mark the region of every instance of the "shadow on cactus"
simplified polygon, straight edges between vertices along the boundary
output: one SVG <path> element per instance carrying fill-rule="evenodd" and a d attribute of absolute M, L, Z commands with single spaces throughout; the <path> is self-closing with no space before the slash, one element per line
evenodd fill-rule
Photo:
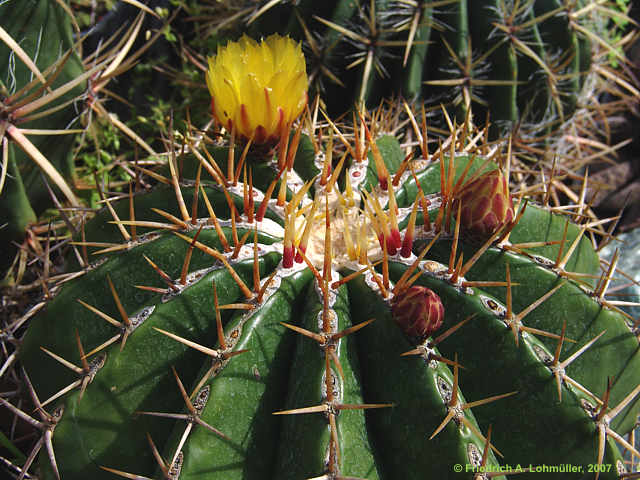
<path fill-rule="evenodd" d="M 349 125 L 319 122 L 315 106 L 305 112 L 292 135 L 284 134 L 270 152 L 211 140 L 209 131 L 186 131 L 183 149 L 170 151 L 167 171 L 154 174 L 161 184 L 153 191 L 132 193 L 127 201 L 115 202 L 89 222 L 75 244 L 82 267 L 53 289 L 51 301 L 39 304 L 9 330 L 13 332 L 32 316 L 18 352 L 37 415 L 33 424 L 42 434 L 21 471 L 38 471 L 41 478 L 297 478 L 450 478 L 455 465 L 467 465 L 459 478 L 472 478 L 480 470 L 497 471 L 500 465 L 557 466 L 556 478 L 566 478 L 562 465 L 571 465 L 597 478 L 619 478 L 626 469 L 621 451 L 634 449 L 624 437 L 636 423 L 640 374 L 636 325 L 604 297 L 612 269 L 599 277 L 599 258 L 587 236 L 593 224 L 572 224 L 565 210 L 533 205 L 501 188 L 481 190 L 487 199 L 485 213 L 471 218 L 472 236 L 461 212 L 477 198 L 465 194 L 483 178 L 509 177 L 508 141 L 487 144 L 471 124 L 453 125 L 448 138 L 430 151 L 426 128 L 419 128 L 411 110 L 360 112 Z M 420 148 L 402 147 L 397 138 L 406 133 L 409 124 Z M 0 404 L 24 420 L 31 416 L 1 397 Z"/>

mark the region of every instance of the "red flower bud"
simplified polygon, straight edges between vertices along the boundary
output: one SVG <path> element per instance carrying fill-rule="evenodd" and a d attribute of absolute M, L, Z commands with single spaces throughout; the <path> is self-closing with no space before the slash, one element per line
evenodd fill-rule
<path fill-rule="evenodd" d="M 444 319 L 444 308 L 440 298 L 436 293 L 426 287 L 418 286 L 412 286 L 407 290 L 394 297 L 391 304 L 392 317 L 404 333 L 411 337 L 416 337 L 425 338 L 441 327 Z"/>
<path fill-rule="evenodd" d="M 480 176 L 474 180 L 464 185 L 454 201 L 454 211 L 458 210 L 458 204 L 461 204 L 460 220 L 463 231 L 471 236 L 481 239 L 487 239 L 505 225 L 513 221 L 514 217 L 514 210 L 506 179 L 500 170 L 493 170 Z"/>

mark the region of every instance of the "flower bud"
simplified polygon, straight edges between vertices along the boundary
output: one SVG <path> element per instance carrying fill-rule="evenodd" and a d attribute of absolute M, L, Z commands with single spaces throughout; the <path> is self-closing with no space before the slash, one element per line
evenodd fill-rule
<path fill-rule="evenodd" d="M 444 308 L 440 298 L 437 294 L 428 288 L 421 286 L 413 286 L 397 295 L 393 298 L 391 307 L 393 319 L 407 336 L 425 338 L 429 336 L 434 332 L 441 327 L 444 319 Z"/>
<path fill-rule="evenodd" d="M 460 218 L 462 231 L 471 236 L 482 240 L 488 238 L 504 226 L 513 221 L 514 217 L 514 210 L 506 179 L 500 170 L 493 170 L 480 176 L 474 180 L 464 185 L 454 201 L 454 211 L 458 210 L 458 205 L 461 204 Z"/>

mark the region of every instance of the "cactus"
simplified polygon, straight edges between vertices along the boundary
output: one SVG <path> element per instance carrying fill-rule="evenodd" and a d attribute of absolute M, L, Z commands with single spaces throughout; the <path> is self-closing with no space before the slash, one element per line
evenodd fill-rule
<path fill-rule="evenodd" d="M 344 102 L 345 95 L 371 106 L 392 95 L 402 95 L 409 100 L 419 96 L 437 108 L 444 102 L 460 121 L 472 110 L 477 124 L 484 121 L 489 110 L 493 126 L 520 127 L 523 138 L 544 137 L 551 132 L 564 134 L 558 129 L 577 112 L 583 116 L 590 103 L 590 95 L 604 88 L 593 81 L 595 77 L 608 75 L 606 62 L 609 57 L 619 61 L 623 56 L 613 40 L 620 35 L 612 20 L 627 19 L 622 2 L 599 2 L 595 5 L 575 0 L 497 0 L 485 1 L 453 0 L 440 2 L 368 1 L 264 1 L 230 2 L 209 28 L 219 27 L 226 34 L 234 36 L 230 24 L 243 31 L 247 28 L 255 38 L 284 31 L 305 43 L 313 94 L 320 92 L 329 109 L 338 115 L 351 105 Z M 230 22 L 231 18 L 246 19 L 246 25 Z"/>
<path fill-rule="evenodd" d="M 72 22 L 66 4 L 48 0 L 29 0 L 22 2 L 11 0 L 0 3 L 1 32 L 0 47 L 0 137 L 3 147 L 3 165 L 8 165 L 9 172 L 3 189 L 0 181 L 0 218 L 9 222 L 7 240 L 21 240 L 28 225 L 36 221 L 37 215 L 50 206 L 50 195 L 41 178 L 41 172 L 45 172 L 72 205 L 79 205 L 70 185 L 74 176 L 72 149 L 75 130 L 70 128 L 79 114 L 73 103 L 83 94 L 87 77 L 72 38 Z M 9 246 L 3 242 L 2 249 L 6 252 Z"/>
<path fill-rule="evenodd" d="M 280 185 L 278 162 L 252 164 L 253 178 L 279 192 L 271 201 L 252 183 L 226 178 L 225 149 L 220 146 L 210 154 L 221 163 L 216 167 L 199 148 L 183 159 L 182 178 L 173 162 L 165 184 L 110 207 L 87 225 L 82 249 L 101 247 L 96 259 L 53 292 L 53 297 L 33 319 L 20 345 L 20 357 L 41 416 L 42 450 L 38 467 L 43 478 L 111 478 L 130 474 L 168 478 L 376 478 L 424 478 L 426 473 L 448 477 L 455 464 L 494 468 L 498 465 L 569 465 L 602 470 L 600 478 L 616 478 L 625 469 L 617 442 L 633 427 L 638 409 L 638 342 L 625 317 L 604 301 L 605 279 L 587 289 L 598 266 L 597 256 L 583 234 L 586 230 L 541 207 L 519 204 L 515 223 L 502 227 L 482 246 L 466 238 L 451 207 L 458 191 L 486 169 L 495 169 L 482 145 L 453 156 L 446 147 L 421 160 L 406 160 L 396 138 L 383 134 L 374 142 L 346 141 L 355 158 L 345 172 L 341 196 L 336 171 L 329 173 L 330 150 L 313 152 L 320 140 L 303 136 Z M 394 304 L 412 284 L 425 286 L 442 298 L 444 325 L 424 341 L 402 331 L 393 319 Z M 389 255 L 386 241 L 395 235 L 412 247 Z M 460 152 L 467 141 L 461 128 L 451 142 Z M 197 163 L 212 172 L 216 181 L 206 181 Z M 151 208 L 163 216 L 148 220 Z M 387 173 L 387 191 L 379 185 Z M 18 409 L 0 398 L 6 408 Z"/>
<path fill-rule="evenodd" d="M 0 134 L 0 228 L 4 229 L 0 249 L 7 253 L 0 261 L 0 268 L 4 270 L 13 255 L 14 245 L 27 237 L 23 245 L 33 245 L 35 233 L 31 229 L 45 210 L 53 206 L 75 208 L 81 205 L 73 189 L 77 179 L 75 155 L 87 136 L 93 138 L 96 150 L 101 150 L 92 122 L 96 117 L 120 131 L 152 156 L 156 153 L 145 141 L 105 108 L 102 94 L 111 81 L 134 66 L 139 56 L 153 44 L 162 33 L 157 31 L 147 37 L 143 45 L 133 52 L 133 46 L 147 14 L 160 17 L 140 2 L 135 2 L 141 13 L 110 37 L 101 39 L 99 47 L 82 58 L 82 42 L 88 37 L 80 34 L 79 27 L 67 0 L 5 0 L 0 3 Z M 13 274 L 14 266 L 19 263 L 17 255 L 4 280 L 10 284 L 22 273 Z M 71 226 L 69 218 L 63 214 L 66 225 Z M 79 133 L 84 135 L 79 139 L 75 136 Z"/>
<path fill-rule="evenodd" d="M 20 469 L 23 476 L 33 467 L 42 479 L 111 478 L 408 478 L 473 476 L 508 466 L 533 476 L 543 467 L 565 479 L 567 470 L 602 478 L 619 478 L 626 469 L 621 451 L 634 449 L 623 437 L 635 426 L 640 370 L 635 324 L 604 297 L 615 263 L 596 282 L 600 259 L 585 235 L 591 224 L 573 224 L 547 207 L 528 204 L 522 199 L 481 244 L 461 226 L 462 197 L 482 178 L 497 178 L 492 172 L 508 164 L 508 142 L 487 144 L 469 122 L 452 128 L 449 138 L 430 153 L 426 129 L 420 129 L 410 109 L 359 113 L 351 125 L 328 123 L 331 133 L 320 134 L 312 115 L 278 139 L 272 151 L 250 148 L 250 141 L 240 149 L 232 142 L 208 146 L 199 133 L 185 132 L 182 150 L 169 152 L 167 171 L 152 173 L 160 184 L 150 192 L 140 191 L 117 203 L 105 197 L 107 208 L 88 223 L 75 243 L 80 268 L 48 292 L 49 297 L 2 333 L 15 341 L 36 418 L 1 396 L 0 403 L 13 414 L 30 422 L 42 434 Z M 401 147 L 398 137 L 407 123 L 414 126 L 423 156 L 416 160 Z M 506 189 L 496 189 L 505 206 L 512 201 Z M 427 298 L 427 306 L 410 305 L 419 295 Z M 19 340 L 21 326 L 30 319 L 28 330 Z M 275 133 L 260 125 L 266 139 Z"/>

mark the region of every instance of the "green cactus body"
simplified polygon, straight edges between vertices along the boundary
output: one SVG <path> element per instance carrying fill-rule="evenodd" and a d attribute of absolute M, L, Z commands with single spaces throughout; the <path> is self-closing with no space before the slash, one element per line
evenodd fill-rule
<path fill-rule="evenodd" d="M 355 2 L 344 0 L 318 3 L 308 0 L 257 3 L 248 26 L 255 38 L 282 31 L 283 25 L 288 25 L 287 34 L 307 44 L 307 62 L 316 91 L 323 92 L 323 98 L 333 112 L 342 113 L 349 102 L 344 102 L 345 94 L 372 107 L 393 94 L 412 99 L 418 96 L 435 106 L 447 104 L 460 122 L 471 109 L 476 123 L 483 122 L 489 108 L 495 134 L 518 124 L 525 137 L 532 134 L 542 137 L 572 117 L 577 108 L 587 76 L 599 62 L 596 51 L 602 46 L 593 43 L 591 37 L 610 38 L 603 15 L 614 15 L 619 7 L 607 5 L 607 10 L 585 9 L 585 2 L 570 0 L 517 1 L 509 0 L 475 1 L 468 0 L 399 2 L 395 1 Z"/>
<path fill-rule="evenodd" d="M 173 174 L 170 184 L 132 197 L 136 221 L 129 220 L 129 201 L 114 204 L 120 225 L 109 223 L 112 213 L 102 212 L 86 227 L 86 241 L 77 248 L 105 248 L 94 263 L 55 290 L 53 298 L 33 318 L 20 346 L 20 358 L 41 402 L 57 395 L 43 410 L 62 412 L 45 426 L 55 464 L 43 448 L 37 465 L 42 479 L 61 479 L 110 478 L 232 479 L 283 478 L 473 478 L 480 468 L 496 472 L 500 465 L 533 470 L 522 478 L 537 478 L 536 468 L 554 467 L 546 478 L 581 478 L 580 472 L 594 478 L 593 465 L 601 464 L 599 478 L 618 478 L 625 469 L 618 441 L 633 428 L 639 407 L 635 397 L 640 385 L 639 343 L 626 317 L 609 308 L 592 276 L 599 271 L 599 259 L 580 227 L 544 208 L 528 205 L 506 240 L 502 229 L 483 247 L 463 236 L 457 239 L 452 196 L 481 172 L 497 168 L 480 145 L 453 156 L 448 145 L 428 159 L 407 160 L 398 140 L 386 134 L 371 144 L 350 147 L 361 156 L 352 159 L 339 181 L 332 181 L 323 165 L 322 141 L 303 139 L 285 186 L 269 201 L 266 217 L 259 222 L 242 183 L 221 185 L 198 173 L 199 189 L 188 179 L 198 157 L 183 157 L 182 177 Z M 444 325 L 423 342 L 406 336 L 392 318 L 391 299 L 413 281 L 434 291 L 444 304 Z M 278 161 L 250 166 L 261 173 L 260 184 L 267 187 L 278 178 Z M 76 332 L 87 355 L 87 366 L 73 371 L 53 355 L 82 366 Z M 385 168 L 389 172 L 387 192 L 378 185 Z M 305 181 L 312 181 L 314 194 L 299 194 Z M 254 186 L 255 211 L 265 196 Z M 117 242 L 120 226 L 129 234 L 127 242 Z M 164 212 L 162 218 L 149 210 L 154 205 Z M 164 281 L 145 256 L 165 273 Z M 455 147 L 466 141 L 461 129 Z M 401 250 L 398 239 L 414 249 Z M 379 151 L 383 162 L 373 168 Z M 417 258 L 433 242 L 425 257 Z"/>

